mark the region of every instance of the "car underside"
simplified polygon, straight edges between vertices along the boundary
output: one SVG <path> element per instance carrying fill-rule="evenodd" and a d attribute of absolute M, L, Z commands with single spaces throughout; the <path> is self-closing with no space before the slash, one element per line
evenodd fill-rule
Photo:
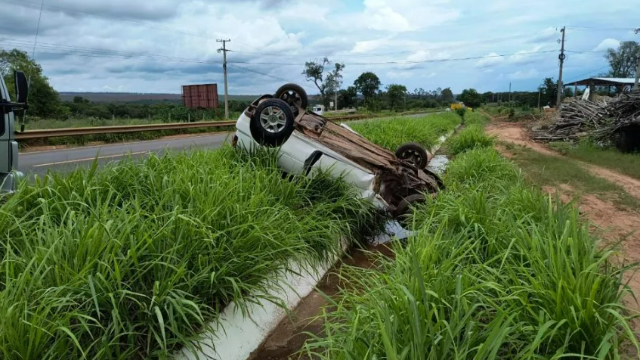
<path fill-rule="evenodd" d="M 375 176 L 372 190 L 381 197 L 388 206 L 387 210 L 396 216 L 404 215 L 413 204 L 426 201 L 428 196 L 436 193 L 445 187 L 439 176 L 425 168 L 431 156 L 416 144 L 399 149 L 395 154 L 388 150 L 371 142 L 344 124 L 338 124 L 324 117 L 305 110 L 307 106 L 306 94 L 299 86 L 289 83 L 276 92 L 276 96 L 266 95 L 254 101 L 244 112 L 244 118 L 249 119 L 252 139 L 262 146 L 279 147 L 286 143 L 295 131 L 295 137 L 303 137 L 310 142 L 321 144 L 323 148 L 328 148 Z"/>

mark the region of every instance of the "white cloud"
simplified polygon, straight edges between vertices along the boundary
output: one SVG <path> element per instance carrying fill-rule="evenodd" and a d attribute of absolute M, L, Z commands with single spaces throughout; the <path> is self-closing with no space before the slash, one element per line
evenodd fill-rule
<path fill-rule="evenodd" d="M 458 18 L 461 15 L 459 10 L 448 6 L 449 1 L 443 0 L 364 0 L 363 4 L 365 9 L 360 18 L 360 22 L 371 29 L 397 33 L 417 30 L 429 27 L 437 26 Z"/>
<path fill-rule="evenodd" d="M 483 68 L 493 67 L 501 64 L 504 62 L 504 58 L 499 56 L 497 53 L 494 52 L 489 54 L 485 57 L 481 59 L 476 62 L 476 67 Z"/>
<path fill-rule="evenodd" d="M 375 30 L 380 30 L 392 32 L 402 32 L 411 30 L 412 28 L 408 20 L 402 15 L 393 10 L 391 7 L 386 5 L 384 0 L 365 0 L 364 3 L 365 7 L 364 16 L 367 21 L 368 27 Z"/>
<path fill-rule="evenodd" d="M 539 77 L 539 72 L 535 69 L 530 69 L 526 71 L 524 71 L 520 70 L 513 73 L 509 74 L 509 79 L 516 80 L 520 80 L 531 79 Z"/>
<path fill-rule="evenodd" d="M 331 60 L 345 62 L 344 87 L 348 86 L 364 71 L 374 71 L 387 83 L 397 82 L 412 88 L 451 87 L 455 93 L 470 87 L 485 90 L 503 88 L 508 78 L 518 79 L 518 87 L 534 89 L 543 77 L 557 77 L 557 20 L 539 9 L 543 4 L 549 9 L 550 0 L 535 2 L 448 0 L 358 0 L 351 2 L 332 0 L 313 2 L 305 0 L 158 0 L 152 5 L 135 0 L 131 6 L 121 6 L 131 0 L 113 0 L 107 3 L 94 0 L 46 0 L 36 56 L 56 89 L 60 91 L 118 89 L 137 92 L 179 92 L 182 84 L 222 81 L 222 55 L 215 51 L 220 47 L 215 38 L 231 38 L 229 60 L 229 85 L 232 93 L 257 94 L 271 92 L 283 81 L 300 83 L 312 93 L 318 92 L 301 74 L 303 62 L 328 56 Z M 12 1 L 0 15 L 0 22 L 3 26 L 0 48 L 18 48 L 31 52 L 39 11 L 39 1 Z M 606 14 L 598 11 L 600 4 L 595 0 L 580 0 L 580 12 L 575 12 L 578 0 L 554 4 L 554 14 L 571 15 L 572 23 L 576 25 L 594 23 L 600 28 L 619 27 L 621 23 L 633 23 L 637 0 L 619 0 L 608 8 Z M 638 40 L 632 32 L 583 31 L 569 30 L 568 50 L 604 50 L 618 45 L 620 41 Z M 571 54 L 566 61 L 567 79 L 607 65 L 600 53 Z M 466 61 L 431 61 L 482 56 L 496 56 Z M 553 53 L 535 54 L 528 53 L 552 49 Z M 117 56 L 129 52 L 129 57 Z"/>
<path fill-rule="evenodd" d="M 605 51 L 611 48 L 617 49 L 620 45 L 620 41 L 615 39 L 609 38 L 607 38 L 599 43 L 593 50 L 594 51 Z"/>

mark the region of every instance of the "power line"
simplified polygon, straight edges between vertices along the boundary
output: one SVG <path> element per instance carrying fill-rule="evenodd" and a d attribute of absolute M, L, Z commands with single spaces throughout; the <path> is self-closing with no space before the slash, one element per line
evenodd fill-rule
<path fill-rule="evenodd" d="M 633 27 L 625 28 L 616 28 L 596 27 L 575 26 L 567 26 L 566 28 L 570 29 L 581 30 L 594 30 L 615 31 L 633 31 L 634 29 Z"/>
<path fill-rule="evenodd" d="M 513 35 L 475 41 L 471 44 L 459 44 L 455 45 L 434 47 L 420 48 L 412 50 L 407 50 L 385 53 L 359 54 L 334 54 L 330 56 L 342 58 L 347 57 L 380 57 L 415 53 L 421 51 L 434 51 L 441 50 L 465 48 L 465 49 L 472 48 L 474 44 L 479 44 L 500 41 L 500 40 L 521 39 L 523 35 L 519 34 L 517 35 Z M 253 51 L 235 50 L 228 50 L 237 53 L 265 56 L 284 57 L 317 57 L 323 55 L 313 54 L 292 54 L 270 53 L 257 52 Z"/>
<path fill-rule="evenodd" d="M 168 62 L 179 62 L 203 64 L 217 64 L 220 62 L 207 61 L 189 58 L 175 57 L 160 54 L 142 53 L 129 52 L 106 49 L 81 47 L 63 44 L 45 43 L 40 42 L 36 45 L 38 49 L 52 50 L 44 53 L 67 55 L 74 55 L 87 57 L 128 58 L 155 59 L 164 60 Z M 34 43 L 30 42 L 17 40 L 9 40 L 4 42 L 10 45 L 19 46 L 30 46 Z"/>
<path fill-rule="evenodd" d="M 58 12 L 102 18 L 112 20 L 116 20 L 158 29 L 186 35 L 211 39 L 215 38 L 215 36 L 210 34 L 200 34 L 187 31 L 183 29 L 176 28 L 153 24 L 148 22 L 133 20 L 116 16 L 111 16 L 104 14 L 98 14 L 76 10 L 71 10 L 66 8 L 50 5 L 43 5 L 42 9 L 51 12 Z M 40 3 L 38 3 L 26 0 L 0 0 L 0 2 L 13 3 L 19 6 L 27 8 L 32 8 L 37 10 L 41 8 Z"/>
<path fill-rule="evenodd" d="M 231 63 L 228 63 L 229 66 L 239 69 L 254 73 L 260 75 L 269 77 L 282 81 L 286 82 L 290 82 L 289 80 L 273 75 L 265 73 L 255 70 L 239 66 L 235 65 Z"/>
<path fill-rule="evenodd" d="M 609 67 L 609 65 L 606 65 L 599 68 L 595 69 L 589 71 L 573 77 L 577 79 L 576 81 L 581 80 L 581 78 L 585 76 L 586 75 L 590 75 L 596 72 Z M 569 83 L 573 82 L 574 81 L 569 81 Z"/>
<path fill-rule="evenodd" d="M 436 59 L 417 61 L 394 61 L 380 62 L 358 63 L 346 63 L 345 65 L 353 66 L 364 65 L 403 65 L 427 63 L 458 61 L 473 60 L 504 57 L 510 56 L 531 55 L 555 52 L 557 50 L 544 50 L 546 51 L 526 52 L 522 52 L 509 54 L 493 55 L 470 57 L 458 58 Z M 275 63 L 277 62 L 269 63 L 261 62 L 239 61 L 231 61 L 230 63 L 238 64 L 261 65 L 269 65 L 292 66 L 303 66 L 306 64 L 300 63 Z"/>

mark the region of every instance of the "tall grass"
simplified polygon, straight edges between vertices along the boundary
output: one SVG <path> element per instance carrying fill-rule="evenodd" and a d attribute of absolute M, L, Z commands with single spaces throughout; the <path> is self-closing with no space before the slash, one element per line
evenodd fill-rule
<path fill-rule="evenodd" d="M 412 142 L 418 143 L 428 149 L 434 146 L 437 142 L 439 137 L 452 130 L 461 123 L 461 118 L 457 115 L 453 113 L 443 113 L 417 118 L 396 118 L 381 120 L 373 120 L 350 124 L 351 127 L 365 137 L 381 146 L 394 151 L 403 144 Z"/>
<path fill-rule="evenodd" d="M 494 142 L 493 138 L 486 135 L 483 129 L 480 125 L 474 124 L 468 126 L 457 134 L 449 139 L 447 142 L 446 147 L 453 156 L 478 147 L 492 147 Z"/>
<path fill-rule="evenodd" d="M 165 358 L 174 350 L 184 346 L 195 346 L 190 342 L 233 300 L 243 309 L 246 304 L 257 301 L 253 294 L 270 286 L 274 274 L 288 271 L 291 260 L 314 264 L 326 261 L 339 250 L 339 238 L 355 236 L 369 228 L 373 212 L 370 204 L 355 198 L 350 186 L 321 173 L 312 182 L 303 178 L 283 180 L 273 155 L 258 153 L 249 158 L 226 147 L 219 151 L 162 157 L 152 156 L 141 164 L 129 162 L 100 169 L 80 170 L 68 175 L 49 175 L 32 186 L 23 184 L 17 193 L 2 202 L 0 213 L 0 359 L 124 359 Z"/>
<path fill-rule="evenodd" d="M 380 257 L 378 270 L 346 269 L 343 275 L 350 286 L 342 292 L 335 305 L 336 311 L 325 314 L 325 335 L 306 344 L 306 351 L 324 359 L 555 359 L 565 358 L 586 359 L 616 359 L 621 357 L 620 345 L 627 339 L 637 348 L 621 298 L 628 292 L 621 280 L 623 270 L 609 264 L 610 250 L 599 250 L 585 225 L 580 223 L 578 211 L 527 186 L 516 168 L 492 149 L 483 148 L 469 151 L 457 157 L 451 164 L 445 180 L 449 188 L 414 216 L 414 226 L 418 233 L 410 238 L 406 247 L 397 246 L 395 261 Z"/>

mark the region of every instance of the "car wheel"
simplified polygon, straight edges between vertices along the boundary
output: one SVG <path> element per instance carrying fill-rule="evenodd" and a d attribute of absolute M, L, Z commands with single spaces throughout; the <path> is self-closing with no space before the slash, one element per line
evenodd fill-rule
<path fill-rule="evenodd" d="M 395 217 L 399 221 L 401 225 L 405 227 L 409 225 L 408 220 L 409 215 L 412 213 L 412 209 L 416 206 L 426 203 L 426 197 L 422 194 L 415 194 L 404 198 L 398 205 L 396 208 Z"/>
<path fill-rule="evenodd" d="M 308 104 L 308 97 L 306 91 L 300 86 L 296 84 L 290 83 L 291 84 L 286 84 L 279 88 L 275 94 L 275 98 L 280 99 L 286 102 L 291 107 L 293 112 L 297 115 L 299 108 L 303 110 L 307 108 Z"/>
<path fill-rule="evenodd" d="M 271 147 L 276 147 L 281 145 L 287 140 L 294 130 L 294 116 L 291 109 L 287 103 L 278 99 L 269 99 L 261 102 L 256 109 L 250 123 L 250 128 L 253 139 L 261 145 Z"/>
<path fill-rule="evenodd" d="M 398 159 L 404 160 L 410 163 L 420 169 L 424 169 L 428 164 L 429 160 L 429 156 L 426 150 L 421 146 L 417 144 L 413 143 L 408 143 L 403 145 L 398 148 L 395 154 Z"/>

